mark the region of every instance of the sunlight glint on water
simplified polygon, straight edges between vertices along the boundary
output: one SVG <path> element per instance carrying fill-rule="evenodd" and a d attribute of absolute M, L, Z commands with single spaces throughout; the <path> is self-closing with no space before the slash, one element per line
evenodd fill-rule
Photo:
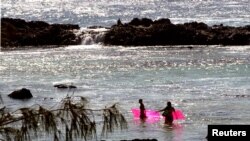
<path fill-rule="evenodd" d="M 22 106 L 29 106 L 37 103 L 49 106 L 54 105 L 71 92 L 59 90 L 52 86 L 57 83 L 73 83 L 78 87 L 74 94 L 86 97 L 90 100 L 89 107 L 102 108 L 118 102 L 129 123 L 129 129 L 121 132 L 117 131 L 106 139 L 111 140 L 116 140 L 140 138 L 155 138 L 161 141 L 196 141 L 205 140 L 208 124 L 250 124 L 249 110 L 250 98 L 250 46 L 237 47 L 203 46 L 191 49 L 174 47 L 132 47 L 128 48 L 113 46 L 89 45 L 72 46 L 53 49 L 27 49 L 11 51 L 0 50 L 0 91 L 6 106 L 13 110 Z M 249 0 L 239 0 L 235 1 L 229 0 L 1 0 L 1 17 L 20 18 L 27 20 L 40 20 L 52 23 L 66 23 L 77 24 L 83 28 L 94 25 L 111 26 L 120 18 L 124 23 L 136 17 L 145 17 L 154 19 L 169 18 L 174 23 L 181 23 L 195 21 L 206 23 L 210 25 L 219 24 L 234 26 L 250 25 L 250 15 Z M 138 107 L 138 98 L 143 98 L 146 108 L 159 109 L 164 107 L 167 100 L 171 100 L 176 108 L 182 109 L 186 116 L 186 120 L 178 124 L 172 129 L 162 126 L 163 121 L 160 123 L 143 125 L 134 120 L 130 111 L 131 107 Z M 7 94 L 22 87 L 30 88 L 34 96 L 32 100 L 25 101 L 18 101 L 7 98 Z M 45 134 L 44 137 L 39 138 L 40 141 L 49 141 Z"/>
<path fill-rule="evenodd" d="M 181 23 L 194 21 L 204 22 L 211 25 L 216 24 L 221 24 L 238 26 L 250 24 L 250 15 L 249 0 L 240 0 L 236 1 L 226 0 L 1 0 L 1 16 L 3 17 L 22 18 L 28 20 L 42 20 L 51 23 L 67 23 L 78 24 L 82 27 L 92 26 L 93 25 L 110 26 L 116 23 L 119 18 L 123 21 L 129 21 L 136 17 L 145 17 L 154 19 L 165 18 L 170 18 L 175 23 Z"/>
<path fill-rule="evenodd" d="M 57 90 L 52 85 L 56 83 L 73 83 L 78 87 L 74 94 L 86 97 L 90 100 L 89 107 L 101 108 L 118 102 L 129 123 L 129 129 L 122 132 L 118 131 L 107 138 L 111 140 L 141 138 L 155 138 L 161 141 L 166 140 L 177 140 L 194 141 L 203 140 L 206 135 L 208 124 L 249 124 L 250 120 L 248 106 L 250 103 L 250 71 L 249 67 L 250 57 L 250 47 L 227 47 L 211 46 L 208 48 L 201 46 L 193 49 L 173 47 L 169 48 L 163 47 L 133 47 L 129 48 L 117 47 L 103 47 L 99 45 L 93 45 L 91 46 L 74 46 L 65 48 L 47 49 L 33 49 L 27 50 L 5 51 L 1 52 L 0 76 L 1 76 L 0 86 L 1 92 L 6 105 L 13 109 L 23 106 L 29 106 L 37 103 L 52 106 L 66 95 L 69 91 Z M 132 118 L 131 108 L 138 107 L 138 99 L 142 97 L 147 108 L 156 109 L 160 109 L 164 107 L 167 100 L 171 100 L 176 108 L 182 109 L 186 116 L 186 120 L 179 123 L 172 129 L 162 126 L 163 120 L 159 123 L 142 125 L 137 121 Z M 30 88 L 34 96 L 31 100 L 22 102 L 10 99 L 6 96 L 12 91 L 23 87 Z"/>

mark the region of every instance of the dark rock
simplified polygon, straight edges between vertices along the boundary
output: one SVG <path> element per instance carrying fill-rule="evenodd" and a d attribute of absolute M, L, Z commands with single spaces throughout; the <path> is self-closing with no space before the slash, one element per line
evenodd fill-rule
<path fill-rule="evenodd" d="M 128 25 L 137 26 L 142 26 L 147 27 L 151 25 L 152 23 L 153 25 L 153 21 L 151 19 L 145 18 L 140 19 L 136 18 L 134 18 L 130 23 L 129 21 Z"/>
<path fill-rule="evenodd" d="M 23 88 L 22 89 L 14 91 L 8 95 L 10 97 L 14 99 L 28 99 L 33 97 L 29 89 Z"/>
<path fill-rule="evenodd" d="M 134 139 L 132 140 L 120 140 L 123 141 L 157 141 L 157 139 Z"/>
<path fill-rule="evenodd" d="M 69 88 L 70 89 L 77 88 L 77 87 L 71 84 L 72 85 L 64 84 L 57 84 L 53 86 L 55 87 L 64 89 Z"/>
<path fill-rule="evenodd" d="M 118 26 L 116 25 L 112 26 L 110 30 L 105 33 L 104 40 L 104 44 L 107 45 L 139 46 L 172 45 L 250 45 L 250 26 L 238 27 L 233 27 L 221 25 L 208 26 L 207 24 L 200 22 L 201 23 L 195 22 L 180 24 L 172 24 L 169 19 L 161 19 L 154 21 L 145 18 L 143 19 L 134 18 L 131 22 Z"/>
<path fill-rule="evenodd" d="M 65 30 L 71 30 L 76 29 L 80 29 L 79 25 L 65 24 L 52 24 L 52 26 L 60 27 L 61 28 Z"/>
<path fill-rule="evenodd" d="M 108 29 L 108 27 L 100 26 L 90 26 L 86 28 L 90 29 L 94 29 L 103 28 Z"/>
<path fill-rule="evenodd" d="M 57 84 L 55 85 L 54 86 L 54 87 L 61 88 L 67 88 L 69 87 L 65 84 Z"/>
<path fill-rule="evenodd" d="M 74 29 L 78 30 L 80 28 L 78 25 L 64 24 L 49 24 L 45 22 L 41 21 L 33 21 L 27 22 L 21 19 L 1 18 L 1 46 L 4 48 L 9 47 L 30 46 L 42 46 L 47 45 L 45 46 L 58 45 L 74 45 L 79 44 L 82 42 L 81 41 L 73 32 Z"/>
<path fill-rule="evenodd" d="M 198 30 L 196 29 L 201 30 L 205 30 L 209 28 L 209 26 L 204 23 L 200 22 L 202 23 L 195 22 L 191 22 L 193 23 L 184 23 L 184 27 L 185 26 L 188 28 L 192 28 Z"/>
<path fill-rule="evenodd" d="M 41 21 L 32 21 L 30 22 L 29 23 L 29 27 L 32 28 L 45 28 L 49 26 L 49 24 L 45 22 Z"/>
<path fill-rule="evenodd" d="M 157 141 L 157 139 L 134 139 L 131 141 Z"/>
<path fill-rule="evenodd" d="M 73 85 L 70 85 L 67 87 L 72 88 L 77 88 L 77 87 Z"/>
<path fill-rule="evenodd" d="M 170 19 L 160 18 L 162 19 L 159 19 L 155 21 L 154 20 L 154 24 L 171 24 L 171 23 Z"/>
<path fill-rule="evenodd" d="M 118 18 L 117 23 L 118 26 L 123 25 L 120 19 L 119 20 Z"/>

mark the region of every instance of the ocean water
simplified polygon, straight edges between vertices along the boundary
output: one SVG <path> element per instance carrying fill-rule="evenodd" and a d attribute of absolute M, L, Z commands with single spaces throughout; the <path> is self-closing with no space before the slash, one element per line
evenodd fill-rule
<path fill-rule="evenodd" d="M 6 106 L 11 110 L 26 106 L 37 104 L 52 106 L 73 91 L 55 89 L 53 85 L 59 83 L 72 83 L 78 87 L 74 94 L 88 98 L 90 107 L 98 109 L 118 103 L 129 124 L 127 130 L 117 131 L 107 137 L 102 138 L 98 135 L 98 140 L 106 140 L 115 141 L 124 139 L 128 140 L 136 138 L 154 138 L 160 141 L 204 141 L 207 134 L 207 124 L 250 124 L 250 113 L 249 109 L 250 101 L 250 46 L 193 46 L 192 50 L 184 46 L 157 46 L 149 47 L 145 46 L 139 47 L 105 46 L 94 43 L 90 45 L 83 45 L 54 48 L 27 48 L 15 50 L 0 50 L 0 93 Z M 83 28 L 94 25 L 111 26 L 119 17 L 123 21 L 129 21 L 135 17 L 146 17 L 154 19 L 165 18 L 170 18 L 173 23 L 181 23 L 195 21 L 205 22 L 210 25 L 217 24 L 223 24 L 233 26 L 242 26 L 250 24 L 250 0 L 230 1 L 226 0 L 106 0 L 1 0 L 1 17 L 21 18 L 28 20 L 42 20 L 51 23 L 67 23 L 78 24 Z M 160 109 L 165 107 L 167 101 L 171 101 L 174 107 L 183 111 L 186 117 L 185 121 L 177 121 L 172 128 L 164 126 L 162 121 L 155 123 L 142 123 L 132 117 L 131 108 L 139 107 L 138 98 L 143 100 L 147 109 Z M 29 88 L 35 98 L 25 101 L 11 100 L 7 95 L 13 91 L 24 87 Z M 39 138 L 33 140 L 46 141 L 51 139 L 43 135 Z M 101 129 L 98 124 L 98 131 Z"/>
<path fill-rule="evenodd" d="M 121 132 L 119 130 L 105 138 L 111 140 L 142 138 L 155 138 L 161 141 L 167 140 L 174 141 L 194 141 L 205 140 L 208 124 L 250 124 L 250 113 L 249 109 L 250 99 L 250 46 L 237 47 L 203 46 L 198 46 L 192 49 L 176 47 L 133 47 L 127 48 L 115 46 L 116 47 L 107 47 L 100 45 L 82 45 L 80 46 L 73 46 L 50 49 L 30 49 L 0 52 L 0 74 L 1 78 L 0 85 L 1 94 L 6 106 L 12 109 L 39 104 L 53 106 L 68 94 L 73 93 L 66 90 L 58 90 L 52 86 L 56 83 L 72 83 L 78 87 L 74 94 L 88 98 L 90 107 L 98 109 L 118 103 L 129 124 L 129 128 Z M 165 107 L 167 101 L 172 101 L 174 107 L 183 111 L 186 117 L 186 121 L 178 121 L 173 128 L 163 127 L 163 120 L 153 124 L 147 122 L 143 124 L 138 121 L 133 119 L 130 109 L 135 107 L 139 107 L 138 99 L 143 99 L 147 109 L 160 109 Z M 20 101 L 9 99 L 6 95 L 15 90 L 24 87 L 29 88 L 35 97 L 27 101 Z"/>
<path fill-rule="evenodd" d="M 69 23 L 78 24 L 82 27 L 85 27 L 94 25 L 109 26 L 114 24 L 119 18 L 124 22 L 129 21 L 135 17 L 145 17 L 154 19 L 165 18 L 170 18 L 173 23 L 181 23 L 195 21 L 204 22 L 210 25 L 217 24 L 221 24 L 239 26 L 250 24 L 250 4 L 249 0 L 177 0 L 1 0 L 1 16 L 5 17 L 22 18 L 28 20 L 42 20 L 51 23 Z"/>

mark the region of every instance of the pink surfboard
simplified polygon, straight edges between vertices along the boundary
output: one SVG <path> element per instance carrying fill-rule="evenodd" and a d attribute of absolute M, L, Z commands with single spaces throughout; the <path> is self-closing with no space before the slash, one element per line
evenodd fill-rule
<path fill-rule="evenodd" d="M 161 117 L 163 117 L 160 112 L 153 110 L 151 110 L 147 109 L 146 112 L 147 119 L 152 120 L 152 119 L 156 120 L 160 120 Z M 178 109 L 175 109 L 175 112 L 173 112 L 173 116 L 174 120 L 184 120 L 185 118 L 185 117 L 182 111 Z M 139 117 L 140 115 L 140 109 L 136 108 L 132 108 L 131 110 L 133 114 L 134 118 L 141 118 Z"/>

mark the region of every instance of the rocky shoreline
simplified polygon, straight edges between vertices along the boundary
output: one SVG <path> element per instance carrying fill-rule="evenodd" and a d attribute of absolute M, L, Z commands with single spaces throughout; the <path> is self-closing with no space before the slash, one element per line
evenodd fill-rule
<path fill-rule="evenodd" d="M 1 18 L 1 47 L 5 48 L 10 47 L 31 46 L 50 46 L 71 45 L 75 45 L 80 44 L 80 40 L 73 32 L 73 30 L 78 30 L 81 28 L 77 25 L 67 24 L 49 24 L 45 22 L 41 21 L 35 21 L 25 22 L 27 21 L 21 19 Z"/>
<path fill-rule="evenodd" d="M 103 37 L 102 42 L 105 45 L 139 46 L 173 45 L 250 45 L 250 25 L 242 27 L 235 27 L 219 25 L 208 26 L 207 24 L 195 22 L 180 24 L 174 24 L 168 19 L 161 19 L 153 21 L 153 20 L 145 18 L 141 19 L 135 18 L 127 23 L 123 24 L 120 20 L 108 30 L 106 32 Z M 5 48 L 29 46 L 51 46 L 74 45 L 78 45 L 82 43 L 82 39 L 74 33 L 79 30 L 81 28 L 77 25 L 69 24 L 51 24 L 41 21 L 32 21 L 28 22 L 21 19 L 1 18 L 1 47 Z"/>
<path fill-rule="evenodd" d="M 242 27 L 234 27 L 219 25 L 209 26 L 204 23 L 200 23 L 196 22 L 180 24 L 174 24 L 168 19 L 161 19 L 153 21 L 153 20 L 145 18 L 142 19 L 134 18 L 131 22 L 123 24 L 119 21 L 107 32 L 104 41 L 105 45 L 142 46 L 168 45 L 250 45 L 250 25 Z"/>

